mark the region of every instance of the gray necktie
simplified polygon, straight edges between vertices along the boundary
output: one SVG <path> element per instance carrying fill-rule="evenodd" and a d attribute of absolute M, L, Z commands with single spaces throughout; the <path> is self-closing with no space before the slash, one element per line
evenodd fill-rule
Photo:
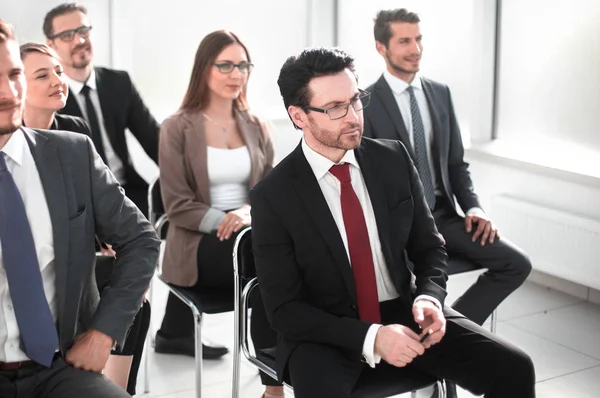
<path fill-rule="evenodd" d="M 58 346 L 58 336 L 56 328 L 44 291 L 43 283 L 35 246 L 34 240 L 23 200 L 11 173 L 8 169 L 4 153 L 0 151 L 0 238 L 4 263 L 9 289 L 20 334 L 22 349 L 30 359 L 48 367 L 52 364 L 54 354 Z"/>
<path fill-rule="evenodd" d="M 426 143 L 424 127 L 417 101 L 415 96 L 413 87 L 409 86 L 407 90 L 410 96 L 410 102 L 414 144 L 415 162 L 424 190 L 425 199 L 430 209 L 434 208 L 436 199 L 435 194 L 432 175 L 427 150 L 427 143 Z"/>

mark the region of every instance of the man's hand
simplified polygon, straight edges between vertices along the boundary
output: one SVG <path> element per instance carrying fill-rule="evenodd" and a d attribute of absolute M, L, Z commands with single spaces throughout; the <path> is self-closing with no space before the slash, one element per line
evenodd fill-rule
<path fill-rule="evenodd" d="M 217 229 L 217 236 L 221 241 L 230 239 L 230 238 L 234 232 L 237 232 L 244 227 L 250 226 L 251 222 L 250 210 L 250 206 L 244 205 L 238 209 L 228 212 L 223 219 L 219 225 Z"/>
<path fill-rule="evenodd" d="M 379 355 L 384 360 L 391 365 L 398 367 L 403 367 L 412 362 L 413 359 L 424 353 L 424 347 L 419 341 L 419 336 L 407 327 L 398 324 L 380 327 L 375 338 L 375 353 Z"/>
<path fill-rule="evenodd" d="M 466 215 L 465 220 L 465 225 L 467 233 L 471 233 L 473 228 L 473 224 L 477 224 L 477 228 L 475 232 L 472 237 L 472 242 L 476 242 L 481 235 L 481 246 L 485 246 L 488 241 L 491 244 L 493 244 L 496 238 L 499 238 L 498 230 L 493 224 L 491 220 L 489 220 L 485 214 L 479 213 L 481 214 L 476 214 Z"/>
<path fill-rule="evenodd" d="M 101 332 L 94 330 L 89 330 L 84 333 L 76 337 L 73 346 L 67 352 L 65 360 L 75 368 L 96 372 L 101 372 L 105 366 L 110 354 L 113 344 L 113 339 Z"/>
<path fill-rule="evenodd" d="M 414 303 L 412 311 L 416 323 L 419 324 L 423 332 L 419 338 L 421 338 L 431 331 L 431 335 L 423 344 L 424 348 L 429 348 L 433 345 L 439 343 L 445 334 L 446 328 L 446 320 L 441 309 L 440 309 L 431 301 L 424 299 L 420 299 Z"/>

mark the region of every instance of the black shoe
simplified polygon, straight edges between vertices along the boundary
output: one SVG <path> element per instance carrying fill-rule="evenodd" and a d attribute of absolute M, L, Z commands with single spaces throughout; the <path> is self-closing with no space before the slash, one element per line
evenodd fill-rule
<path fill-rule="evenodd" d="M 165 354 L 185 355 L 188 356 L 195 357 L 195 342 L 194 338 L 176 338 L 166 337 L 157 332 L 155 342 L 155 352 Z M 203 359 L 217 359 L 223 356 L 230 351 L 225 346 L 208 346 L 203 343 Z"/>

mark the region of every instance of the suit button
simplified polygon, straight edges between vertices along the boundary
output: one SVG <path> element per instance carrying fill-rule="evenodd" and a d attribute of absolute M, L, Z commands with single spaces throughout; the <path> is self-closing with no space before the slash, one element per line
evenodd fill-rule
<path fill-rule="evenodd" d="M 357 311 L 357 306 L 353 304 L 351 305 L 351 309 L 353 309 L 355 311 Z"/>

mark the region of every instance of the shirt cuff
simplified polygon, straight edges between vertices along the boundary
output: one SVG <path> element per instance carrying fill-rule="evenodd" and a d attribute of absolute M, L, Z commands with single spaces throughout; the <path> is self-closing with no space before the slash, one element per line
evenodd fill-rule
<path fill-rule="evenodd" d="M 438 309 L 442 309 L 442 306 L 439 300 L 436 298 L 432 296 L 428 295 L 420 295 L 415 298 L 414 303 L 419 300 L 428 300 L 434 303 L 438 308 Z"/>
<path fill-rule="evenodd" d="M 381 361 L 381 356 L 375 353 L 375 341 L 377 333 L 379 329 L 382 325 L 378 324 L 374 324 L 370 326 L 363 344 L 363 352 L 362 352 L 364 360 L 371 368 L 375 368 L 375 365 Z"/>
<path fill-rule="evenodd" d="M 198 228 L 199 231 L 205 233 L 209 234 L 216 230 L 223 219 L 225 217 L 226 213 L 220 210 L 213 208 L 209 208 L 205 214 Z"/>
<path fill-rule="evenodd" d="M 466 215 L 484 216 L 485 214 L 484 210 L 478 207 L 472 207 L 474 208 L 470 208 L 466 213 Z"/>

